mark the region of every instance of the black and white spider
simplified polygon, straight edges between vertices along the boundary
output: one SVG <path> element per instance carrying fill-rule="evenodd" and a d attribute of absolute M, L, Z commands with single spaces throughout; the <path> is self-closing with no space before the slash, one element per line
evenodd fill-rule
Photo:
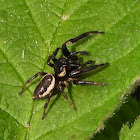
<path fill-rule="evenodd" d="M 88 53 L 84 51 L 72 52 L 72 53 L 67 49 L 67 45 L 75 42 L 85 37 L 90 34 L 104 34 L 104 32 L 100 31 L 91 31 L 82 34 L 65 42 L 62 46 L 61 48 L 56 48 L 56 49 L 52 55 L 50 55 L 47 61 L 47 63 L 50 67 L 54 68 L 55 74 L 47 73 L 43 72 L 39 72 L 37 73 L 32 77 L 28 80 L 27 80 L 23 86 L 23 87 L 19 93 L 20 94 L 22 94 L 23 90 L 24 90 L 25 86 L 38 76 L 41 75 L 43 76 L 39 83 L 34 92 L 33 98 L 34 100 L 43 98 L 47 98 L 47 100 L 44 106 L 44 110 L 42 118 L 43 120 L 45 116 L 45 111 L 52 96 L 54 92 L 54 90 L 59 90 L 60 92 L 69 103 L 74 109 L 74 106 L 67 96 L 64 91 L 64 88 L 68 85 L 68 81 L 74 83 L 72 84 L 81 85 L 83 84 L 88 85 L 107 85 L 107 83 L 102 83 L 90 81 L 80 81 L 76 78 L 87 72 L 102 66 L 108 65 L 108 63 L 107 63 L 96 65 L 95 64 L 88 66 L 86 65 L 92 64 L 93 61 L 91 60 L 81 64 L 80 60 L 78 59 L 77 54 L 83 55 L 87 55 Z M 62 50 L 64 57 L 60 57 L 59 59 L 56 59 L 56 56 L 59 50 Z M 53 63 L 50 62 L 52 61 Z"/>

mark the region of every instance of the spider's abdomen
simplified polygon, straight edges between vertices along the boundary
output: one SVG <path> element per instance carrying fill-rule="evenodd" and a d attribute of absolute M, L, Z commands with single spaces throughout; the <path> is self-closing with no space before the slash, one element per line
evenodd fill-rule
<path fill-rule="evenodd" d="M 47 95 L 49 95 L 54 88 L 55 86 L 55 79 L 53 75 L 51 74 L 47 74 L 44 76 L 43 77 L 40 82 L 36 88 L 34 92 L 34 96 L 33 99 L 35 99 L 47 97 Z"/>

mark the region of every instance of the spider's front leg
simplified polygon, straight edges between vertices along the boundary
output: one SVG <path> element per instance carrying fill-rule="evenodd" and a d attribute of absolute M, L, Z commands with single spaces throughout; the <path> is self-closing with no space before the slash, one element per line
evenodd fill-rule
<path fill-rule="evenodd" d="M 54 64 L 53 65 L 50 61 L 52 60 L 54 63 L 56 61 L 55 55 L 56 56 L 58 52 L 61 48 L 56 48 L 56 49 L 53 53 L 53 54 L 49 56 L 47 60 L 47 64 L 52 67 L 54 67 Z"/>
<path fill-rule="evenodd" d="M 80 35 L 65 42 L 62 46 L 62 51 L 64 55 L 64 56 L 68 57 L 75 54 L 87 55 L 88 53 L 84 51 L 78 52 L 72 52 L 74 53 L 69 52 L 68 48 L 67 50 L 67 45 L 71 44 L 78 41 L 79 40 L 89 35 L 90 34 L 104 34 L 104 32 L 102 31 L 88 31 L 90 32 L 86 32 Z"/>

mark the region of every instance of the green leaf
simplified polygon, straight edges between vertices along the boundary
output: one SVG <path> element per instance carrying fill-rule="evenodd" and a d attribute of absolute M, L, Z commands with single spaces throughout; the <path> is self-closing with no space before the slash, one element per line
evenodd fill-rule
<path fill-rule="evenodd" d="M 0 139 L 74 139 L 87 139 L 94 133 L 103 128 L 103 123 L 123 101 L 122 99 L 124 95 L 130 93 L 135 86 L 135 82 L 139 80 L 140 75 L 139 71 L 140 67 L 140 39 L 139 25 L 140 21 L 140 12 L 139 10 L 140 2 L 136 0 L 130 1 L 102 1 L 84 0 L 75 1 L 71 0 L 67 1 L 46 0 L 37 1 L 25 0 L 14 0 L 12 1 L 0 0 L 0 73 L 0 109 L 0 117 L 1 135 Z M 86 51 L 90 52 L 90 56 L 84 57 L 84 61 L 90 60 L 95 60 L 97 64 L 107 62 L 111 63 L 108 67 L 93 73 L 88 77 L 83 77 L 87 80 L 109 83 L 109 86 L 77 86 L 73 85 L 71 89 L 71 95 L 74 103 L 78 111 L 74 111 L 64 98 L 55 96 L 52 99 L 47 109 L 47 117 L 42 121 L 41 119 L 44 105 L 46 100 L 34 101 L 32 100 L 33 92 L 39 80 L 39 78 L 35 80 L 26 88 L 22 96 L 19 96 L 18 93 L 25 81 L 27 80 L 39 71 L 43 71 L 52 73 L 54 71 L 46 65 L 46 60 L 51 53 L 58 47 L 59 47 L 67 40 L 90 30 L 96 30 L 105 31 L 105 35 L 98 35 L 85 39 L 74 44 L 71 48 L 77 50 Z M 68 94 L 67 88 L 66 93 Z"/>
<path fill-rule="evenodd" d="M 133 94 L 131 95 L 126 97 L 126 98 L 123 102 L 123 104 L 121 104 L 120 108 L 116 109 L 113 113 L 113 116 L 109 118 L 104 122 L 105 128 L 99 132 L 95 134 L 94 134 L 92 139 L 99 140 L 119 140 L 119 136 L 122 126 L 127 123 L 129 126 L 130 127 L 131 127 L 136 119 L 140 114 L 140 102 L 139 102 L 132 96 L 134 96 Z"/>
<path fill-rule="evenodd" d="M 129 139 L 133 140 L 137 140 L 140 139 L 140 132 L 139 134 L 140 130 L 140 126 L 139 128 L 140 124 L 140 118 L 138 118 L 133 125 L 131 129 L 129 129 L 128 125 L 124 125 L 121 131 L 120 136 L 120 140 L 131 140 Z"/>

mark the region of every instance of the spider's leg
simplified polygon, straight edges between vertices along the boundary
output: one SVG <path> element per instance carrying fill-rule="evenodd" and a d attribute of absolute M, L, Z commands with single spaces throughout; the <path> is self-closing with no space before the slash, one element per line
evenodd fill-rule
<path fill-rule="evenodd" d="M 69 75 L 71 78 L 76 77 L 84 73 L 92 70 L 102 66 L 106 66 L 110 63 L 105 63 L 103 64 L 95 65 L 85 68 L 81 69 L 83 68 L 75 70 L 71 72 L 70 73 Z"/>
<path fill-rule="evenodd" d="M 78 41 L 79 40 L 89 35 L 90 34 L 104 34 L 104 32 L 102 31 L 90 31 L 85 33 L 84 33 L 80 35 L 65 42 L 62 46 L 62 51 L 64 55 L 64 56 L 69 57 L 70 55 L 74 55 L 72 53 L 71 54 L 67 48 L 67 45 L 71 44 Z M 79 54 L 84 54 L 82 55 L 88 54 L 86 52 L 80 53 L 79 51 Z M 77 53 L 78 55 L 78 52 Z"/>
<path fill-rule="evenodd" d="M 58 52 L 61 48 L 56 48 L 56 49 L 53 53 L 53 54 L 49 56 L 47 60 L 47 64 L 52 67 L 54 67 L 54 63 L 53 65 L 50 61 L 52 60 L 53 62 L 56 61 L 55 55 L 56 56 Z"/>
<path fill-rule="evenodd" d="M 93 81 L 81 81 L 75 80 L 72 82 L 76 85 L 84 85 L 82 84 L 87 85 L 108 85 L 108 83 L 101 83 Z"/>
<path fill-rule="evenodd" d="M 80 65 L 78 69 L 80 69 L 85 66 L 90 64 L 95 63 L 94 61 L 90 60 Z"/>
<path fill-rule="evenodd" d="M 84 51 L 79 51 L 77 52 L 73 52 L 69 55 L 71 56 L 76 54 L 85 55 L 89 55 L 89 53 Z"/>
<path fill-rule="evenodd" d="M 71 99 L 70 101 L 68 97 L 65 93 L 64 90 L 61 90 L 61 93 L 68 102 L 72 107 L 75 111 L 76 109 L 72 102 L 71 103 Z"/>
<path fill-rule="evenodd" d="M 70 65 L 71 67 L 75 67 L 77 71 L 79 69 L 80 69 L 85 66 L 96 62 L 93 61 L 91 60 L 88 61 L 82 64 L 78 64 L 72 63 Z"/>
<path fill-rule="evenodd" d="M 71 99 L 70 101 L 67 95 L 66 95 L 62 87 L 60 86 L 62 85 L 59 85 L 59 89 L 61 93 L 68 102 L 72 107 L 75 111 L 76 109 L 72 102 L 71 103 Z"/>
<path fill-rule="evenodd" d="M 19 94 L 23 94 L 22 93 L 27 84 L 31 82 L 33 79 L 38 78 L 36 77 L 40 75 L 45 76 L 43 75 L 48 74 L 43 72 L 39 72 L 35 74 L 35 75 L 25 82 L 22 88 L 19 93 Z"/>
<path fill-rule="evenodd" d="M 50 100 L 52 96 L 51 92 L 50 95 L 47 99 L 46 104 L 45 102 L 44 109 L 42 119 L 42 121 L 45 117 L 45 112 Z"/>

